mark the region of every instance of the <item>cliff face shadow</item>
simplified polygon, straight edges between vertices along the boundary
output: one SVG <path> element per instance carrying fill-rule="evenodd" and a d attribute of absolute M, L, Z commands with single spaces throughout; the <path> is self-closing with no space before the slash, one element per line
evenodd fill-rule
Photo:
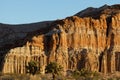
<path fill-rule="evenodd" d="M 77 66 L 78 70 L 80 70 L 84 68 L 85 68 L 85 64 L 86 58 L 85 58 L 87 54 L 87 49 L 83 49 L 80 53 L 81 54 L 81 58 L 80 61 L 79 61 Z"/>
<path fill-rule="evenodd" d="M 25 46 L 27 44 L 27 42 L 32 42 L 33 41 L 33 37 L 37 37 L 37 36 L 44 35 L 44 37 L 43 37 L 43 43 L 45 44 L 43 46 L 44 47 L 44 51 L 45 51 L 44 55 L 49 56 L 49 50 L 50 50 L 50 43 L 52 43 L 50 42 L 50 38 L 51 36 L 47 36 L 46 33 L 48 33 L 53 30 L 55 27 L 58 27 L 58 26 L 56 26 L 57 24 L 63 24 L 63 21 L 62 20 L 56 20 L 56 21 L 46 21 L 46 22 L 35 23 L 35 24 L 23 24 L 23 25 L 6 25 L 6 24 L 0 24 L 0 29 L 2 26 L 3 28 L 5 27 L 9 29 L 10 28 L 11 30 L 13 29 L 13 32 L 14 34 L 17 33 L 20 31 L 21 33 L 25 33 L 25 31 L 28 31 L 26 32 L 27 33 L 26 36 L 22 38 L 17 38 L 12 40 L 12 41 L 7 41 L 7 43 L 6 44 L 4 44 L 2 46 L 0 45 L 0 70 L 2 72 L 3 69 L 4 68 L 5 62 L 6 59 L 5 58 L 6 58 L 6 56 L 8 55 L 11 49 L 13 49 L 18 47 L 22 47 Z M 3 43 L 6 42 L 3 40 Z M 29 30 L 25 30 L 25 29 L 29 29 Z M 16 32 L 14 33 L 14 29 Z M 37 27 L 37 28 L 34 28 L 34 27 Z M 34 30 L 31 29 L 34 28 Z M 31 49 L 31 46 L 30 46 L 30 49 Z M 12 29 L 10 27 L 12 27 Z M 16 27 L 18 27 L 17 29 Z M 29 28 L 31 28 L 30 30 Z M 23 28 L 21 29 L 21 28 Z M 27 27 L 27 28 L 26 28 Z M 19 30 L 20 29 L 20 30 Z M 25 31 L 24 31 L 25 30 Z M 9 35 L 9 34 L 8 34 Z M 22 34 L 21 34 L 22 35 Z M 6 37 L 6 36 L 5 36 Z"/>
<path fill-rule="evenodd" d="M 112 54 L 116 54 L 114 53 L 112 53 L 115 45 L 114 43 L 114 39 L 115 35 L 112 33 L 108 33 L 110 34 L 106 36 L 108 37 L 109 35 L 110 39 L 110 46 L 108 50 L 106 46 L 105 50 L 100 54 L 99 59 L 99 72 L 103 72 L 102 71 L 103 64 L 102 66 L 103 63 L 105 67 L 105 65 L 107 66 L 107 70 L 105 71 L 110 72 L 111 72 L 111 66 L 113 66 L 109 64 L 111 64 L 111 60 Z M 107 64 L 105 64 L 102 62 L 105 60 Z M 106 57 L 106 60 L 103 58 Z"/>
<path fill-rule="evenodd" d="M 25 45 L 26 45 L 27 42 L 31 42 L 33 37 L 36 36 L 40 35 L 45 34 L 51 30 L 52 29 L 52 25 L 51 27 L 49 23 L 46 23 L 46 27 L 43 27 L 34 31 L 28 32 L 27 31 L 27 35 L 25 37 L 21 38 L 22 39 L 16 38 L 14 41 L 13 39 L 11 43 L 11 41 L 6 42 L 8 43 L 1 46 L 0 47 L 0 70 L 2 73 L 2 71 L 4 67 L 6 57 L 11 49 L 18 48 L 16 47 L 21 47 Z M 40 26 L 37 24 L 37 26 L 31 25 L 34 27 Z M 9 26 L 11 25 L 7 25 L 7 27 Z M 4 43 L 4 40 L 3 41 Z"/>

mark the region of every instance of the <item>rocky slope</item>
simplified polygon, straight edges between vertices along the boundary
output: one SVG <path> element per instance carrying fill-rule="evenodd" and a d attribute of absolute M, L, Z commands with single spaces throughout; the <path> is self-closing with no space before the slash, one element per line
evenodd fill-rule
<path fill-rule="evenodd" d="M 25 73 L 25 67 L 30 60 L 36 60 L 39 64 L 40 67 L 41 65 L 41 72 L 45 72 L 45 66 L 50 62 L 56 61 L 58 63 L 63 66 L 64 70 L 64 71 L 69 70 L 73 70 L 85 68 L 89 70 L 106 73 L 111 73 L 116 71 L 120 71 L 120 6 L 119 4 L 117 5 L 107 6 L 106 4 L 105 6 L 98 8 L 88 8 L 78 13 L 74 16 L 68 17 L 66 19 L 53 21 L 51 22 L 45 22 L 33 24 L 23 25 L 9 25 L 1 24 L 0 27 L 0 55 L 1 55 L 0 59 L 1 71 L 5 73 Z"/>

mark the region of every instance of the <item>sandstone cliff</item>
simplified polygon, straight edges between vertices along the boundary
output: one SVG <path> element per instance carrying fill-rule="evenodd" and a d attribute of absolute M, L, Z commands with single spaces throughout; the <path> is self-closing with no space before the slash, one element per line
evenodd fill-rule
<path fill-rule="evenodd" d="M 21 26 L 17 25 L 9 25 L 1 24 L 0 27 L 1 34 L 0 35 L 0 53 L 1 57 L 0 58 L 1 70 L 5 73 L 25 73 L 25 67 L 30 60 L 36 60 L 42 68 L 41 72 L 45 73 L 44 72 L 45 66 L 50 62 L 56 61 L 58 63 L 63 66 L 65 72 L 67 70 L 72 70 L 85 68 L 89 70 L 94 71 L 106 73 L 111 73 L 116 71 L 120 71 L 120 5 L 106 6 L 105 4 L 105 6 L 98 8 L 89 8 L 79 13 L 74 16 L 68 17 L 66 19 L 53 21 L 54 22 L 45 22 L 36 24 L 22 25 Z"/>

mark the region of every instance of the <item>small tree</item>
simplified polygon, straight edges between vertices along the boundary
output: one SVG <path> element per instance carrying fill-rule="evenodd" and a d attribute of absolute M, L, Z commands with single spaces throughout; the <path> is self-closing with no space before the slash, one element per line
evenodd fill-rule
<path fill-rule="evenodd" d="M 31 74 L 34 75 L 39 71 L 39 67 L 36 61 L 32 61 L 28 62 L 28 65 L 26 67 L 26 72 Z"/>
<path fill-rule="evenodd" d="M 62 67 L 55 62 L 50 62 L 46 67 L 45 69 L 46 73 L 52 73 L 53 79 L 54 80 L 55 80 L 55 75 L 57 75 L 64 69 Z"/>

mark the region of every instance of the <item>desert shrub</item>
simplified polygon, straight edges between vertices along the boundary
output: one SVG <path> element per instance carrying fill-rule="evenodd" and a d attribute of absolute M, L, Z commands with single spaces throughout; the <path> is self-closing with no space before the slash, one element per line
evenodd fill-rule
<path fill-rule="evenodd" d="M 55 79 L 56 75 L 59 75 L 63 68 L 60 66 L 62 65 L 60 65 L 55 62 L 50 62 L 46 67 L 45 69 L 46 73 L 52 73 L 53 79 Z"/>
<path fill-rule="evenodd" d="M 88 80 L 96 80 L 100 78 L 100 76 L 98 72 L 93 72 L 83 68 L 84 69 L 78 70 L 73 71 L 72 76 L 74 78 L 77 80 L 85 80 L 83 79 Z"/>
<path fill-rule="evenodd" d="M 36 61 L 32 61 L 28 62 L 28 65 L 26 67 L 26 72 L 31 74 L 34 75 L 37 73 L 39 73 L 39 68 L 40 68 L 37 63 Z"/>
<path fill-rule="evenodd" d="M 93 73 L 91 73 L 93 72 L 86 69 L 85 70 L 84 68 L 80 70 L 80 76 L 82 76 L 87 77 L 92 76 Z"/>

